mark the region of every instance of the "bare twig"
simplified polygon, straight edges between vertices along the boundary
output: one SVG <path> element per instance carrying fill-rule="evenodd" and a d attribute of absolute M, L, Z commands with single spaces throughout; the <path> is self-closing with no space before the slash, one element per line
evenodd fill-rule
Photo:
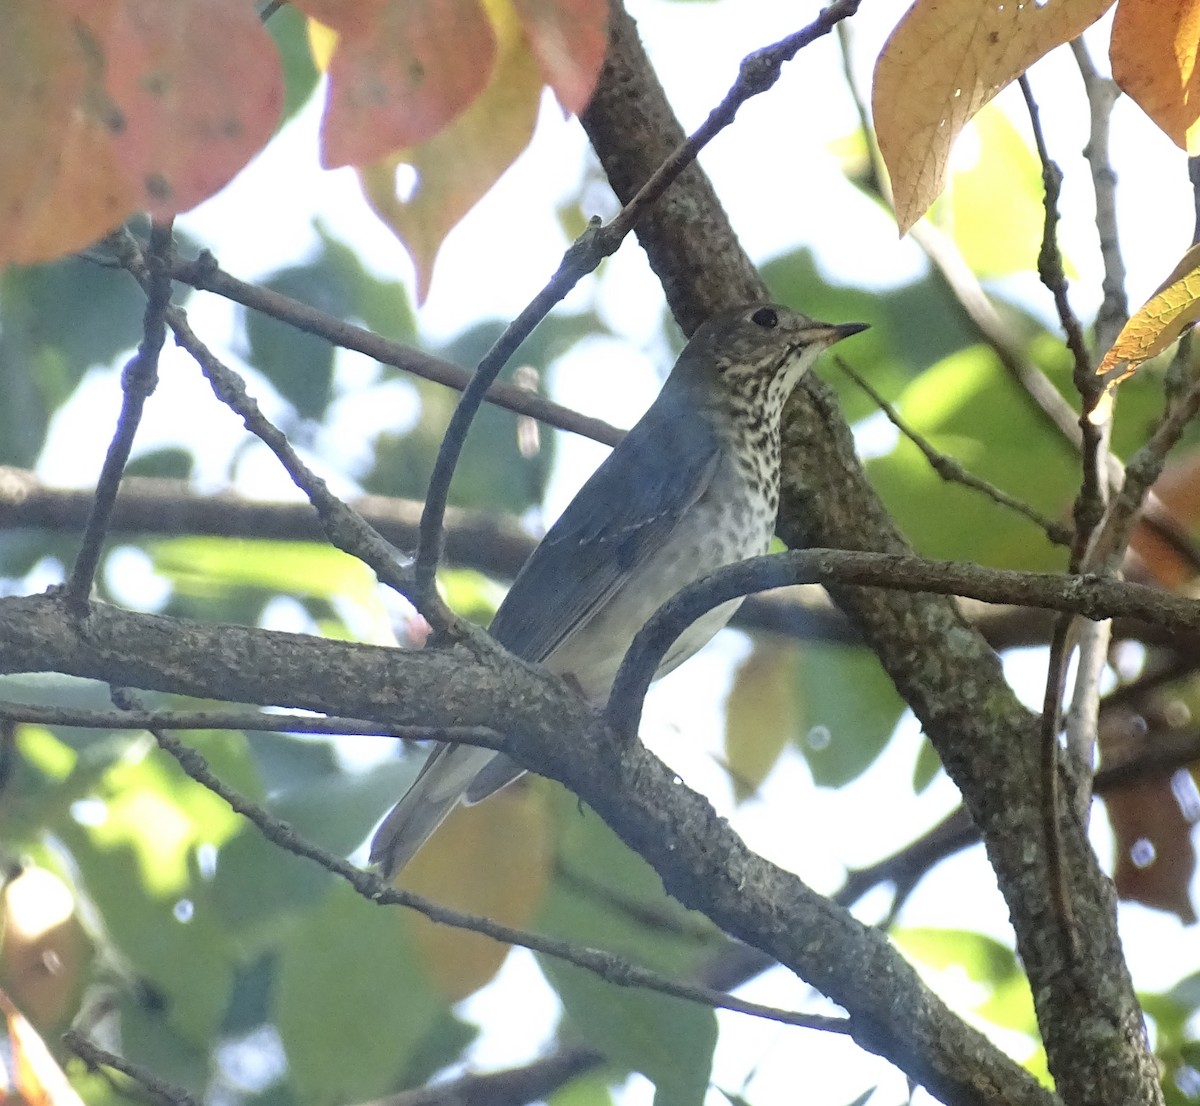
<path fill-rule="evenodd" d="M 1125 614 L 1181 628 L 1200 629 L 1200 601 L 1175 596 L 1155 588 L 1120 581 L 1104 575 L 1062 575 L 1050 573 L 1026 573 L 902 555 L 844 550 L 809 549 L 755 557 L 726 567 L 682 589 L 658 610 L 637 634 L 623 660 L 605 709 L 608 724 L 626 738 L 637 732 L 642 700 L 657 666 L 679 634 L 704 613 L 723 603 L 751 593 L 798 584 L 844 585 L 972 597 L 987 602 L 1015 603 L 1074 613 L 1093 620 Z"/>
<path fill-rule="evenodd" d="M 1080 72 L 1089 106 L 1090 120 L 1089 140 L 1083 152 L 1091 171 L 1096 204 L 1095 220 L 1104 272 L 1102 283 L 1102 302 L 1096 319 L 1096 344 L 1103 350 L 1112 345 L 1128 316 L 1128 305 L 1126 293 L 1126 272 L 1122 257 L 1116 213 L 1116 175 L 1109 158 L 1109 141 L 1111 112 L 1120 92 L 1114 81 L 1099 75 L 1081 38 L 1076 38 L 1070 45 Z"/>
<path fill-rule="evenodd" d="M 555 304 L 606 257 L 613 254 L 647 208 L 655 202 L 696 158 L 702 148 L 731 122 L 744 102 L 774 86 L 785 64 L 807 45 L 830 32 L 838 23 L 856 13 L 860 0 L 835 0 L 811 24 L 784 39 L 743 58 L 735 84 L 701 126 L 666 159 L 606 227 L 596 220 L 566 252 L 553 278 L 512 323 L 480 363 L 470 385 L 464 391 L 444 435 L 430 479 L 414 568 L 415 585 L 421 594 L 435 594 L 434 577 L 442 552 L 443 534 L 442 521 L 451 482 L 470 425 L 488 389 L 508 359 Z M 443 619 L 430 620 L 437 630 L 444 629 Z M 436 604 L 428 602 L 424 605 L 436 610 Z"/>
<path fill-rule="evenodd" d="M 1041 724 L 1044 817 L 1051 887 L 1067 946 L 1073 950 L 1077 939 L 1073 910 L 1062 867 L 1063 850 L 1060 836 L 1059 735 L 1067 668 L 1076 644 L 1080 644 L 1080 661 L 1068 719 L 1067 748 L 1075 814 L 1085 819 L 1090 797 L 1090 766 L 1096 742 L 1100 681 L 1106 661 L 1109 626 L 1084 625 L 1070 615 L 1057 621 L 1051 645 Z M 1073 362 L 1073 380 L 1081 398 L 1080 429 L 1081 482 L 1073 507 L 1074 535 L 1071 547 L 1070 571 L 1079 572 L 1090 566 L 1108 570 L 1107 562 L 1095 566 L 1090 558 L 1093 539 L 1107 506 L 1109 487 L 1108 471 L 1111 418 L 1096 418 L 1104 387 L 1094 373 L 1080 324 L 1069 304 L 1067 283 L 1057 239 L 1062 173 L 1050 157 L 1041 126 L 1039 110 L 1026 74 L 1019 78 L 1042 171 L 1045 220 L 1037 267 L 1040 279 L 1051 293 Z"/>
<path fill-rule="evenodd" d="M 410 598 L 427 617 L 431 614 L 449 619 L 439 598 L 433 597 L 429 613 L 417 600 L 410 573 L 401 566 L 397 552 L 359 514 L 330 492 L 325 482 L 304 463 L 283 432 L 267 419 L 237 373 L 221 362 L 191 329 L 185 313 L 179 307 L 167 306 L 164 318 L 179 344 L 196 360 L 218 399 L 241 417 L 248 430 L 261 440 L 275 455 L 294 482 L 306 495 L 320 518 L 324 531 L 332 544 L 367 564 L 384 583 Z M 108 239 L 120 262 L 143 287 L 147 287 L 149 275 L 136 242 L 127 232 L 117 232 Z M 464 626 L 461 632 L 469 635 L 469 629 Z"/>
<path fill-rule="evenodd" d="M 796 1013 L 740 999 L 706 987 L 671 979 L 612 953 L 497 923 L 489 918 L 448 908 L 387 883 L 373 873 L 354 867 L 342 858 L 299 836 L 290 826 L 221 781 L 211 771 L 202 755 L 163 730 L 149 729 L 159 746 L 176 760 L 186 775 L 224 800 L 236 812 L 251 821 L 269 841 L 294 854 L 310 860 L 349 883 L 356 892 L 378 905 L 395 905 L 411 909 L 433 922 L 481 934 L 504 944 L 526 948 L 559 959 L 593 973 L 612 984 L 649 990 L 719 1009 L 724 1009 L 794 1026 L 832 1032 L 849 1032 L 849 1019 Z M 130 692 L 114 688 L 113 697 L 118 706 L 130 703 L 130 709 L 140 709 Z"/>
<path fill-rule="evenodd" d="M 998 504 L 1021 515 L 1043 531 L 1051 543 L 1068 546 L 1072 540 L 1072 529 L 1043 515 L 1031 506 L 968 471 L 955 459 L 934 448 L 922 435 L 918 434 L 882 396 L 876 389 L 840 357 L 834 357 L 838 366 L 853 382 L 871 398 L 892 424 L 920 450 L 934 472 L 945 481 L 959 484 L 981 493 Z"/>
<path fill-rule="evenodd" d="M 212 254 L 204 250 L 194 261 L 175 260 L 170 275 L 176 280 L 223 297 L 341 347 L 352 350 L 407 373 L 462 392 L 471 379 L 471 373 L 456 364 L 386 338 L 268 288 L 238 280 L 220 268 Z M 615 445 L 625 433 L 600 419 L 591 418 L 557 404 L 533 392 L 497 380 L 488 390 L 484 401 L 608 445 Z"/>
<path fill-rule="evenodd" d="M 453 727 L 391 726 L 358 719 L 287 712 L 269 713 L 257 711 L 151 711 L 136 709 L 111 711 L 64 707 L 49 707 L 0 699 L 0 720 L 43 725 L 120 730 L 167 728 L 179 730 L 238 730 L 262 732 L 393 737 L 405 740 L 432 740 L 473 745 L 502 751 L 505 746 L 503 737 L 491 729 L 475 726 Z"/>
<path fill-rule="evenodd" d="M 165 318 L 171 297 L 171 280 L 168 272 L 171 243 L 171 224 L 154 222 L 151 228 L 151 247 L 146 281 L 147 301 L 143 319 L 143 337 L 137 352 L 125 368 L 121 378 L 123 401 L 116 428 L 104 461 L 77 557 L 65 586 L 65 593 L 79 603 L 87 601 L 101 557 L 105 536 L 123 474 L 146 401 L 157 386 L 158 360 L 166 335 Z"/>
<path fill-rule="evenodd" d="M 69 1029 L 62 1037 L 64 1045 L 83 1060 L 91 1068 L 107 1067 L 121 1073 L 145 1091 L 153 1100 L 166 1106 L 200 1106 L 199 1101 L 183 1089 L 160 1078 L 145 1068 L 111 1052 L 97 1045 L 74 1029 Z"/>

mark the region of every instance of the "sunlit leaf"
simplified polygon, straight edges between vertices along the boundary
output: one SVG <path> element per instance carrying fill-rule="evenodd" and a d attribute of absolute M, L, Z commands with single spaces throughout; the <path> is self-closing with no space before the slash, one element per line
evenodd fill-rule
<path fill-rule="evenodd" d="M 954 172 L 947 195 L 948 229 L 968 265 L 980 278 L 997 277 L 1026 271 L 1035 266 L 1043 235 L 1044 219 L 1042 168 L 1028 141 L 998 106 L 989 104 L 976 115 L 970 125 L 978 142 L 979 156 L 969 168 Z M 1003 212 L 1004 232 L 997 233 L 997 212 Z"/>
<path fill-rule="evenodd" d="M 0 1097 L 7 1101 L 13 1097 L 8 1091 L 15 1092 L 15 1100 L 22 1106 L 83 1106 L 83 1101 L 69 1083 L 65 1074 L 39 1035 L 21 1011 L 4 992 L 0 990 L 0 1014 L 4 1018 L 7 1034 L 5 1069 L 10 1068 L 15 1078 L 10 1087 L 6 1078 L 4 1088 L 0 1090 Z"/>
<path fill-rule="evenodd" d="M 565 111 L 580 113 L 590 98 L 604 60 L 608 43 L 608 4 L 602 0 L 513 0 L 531 50 L 545 81 L 553 90 Z"/>
<path fill-rule="evenodd" d="M 398 884 L 441 904 L 523 928 L 538 910 L 554 869 L 550 827 L 542 787 L 529 780 L 516 783 L 477 805 L 458 808 L 403 870 Z M 484 936 L 433 923 L 420 916 L 408 915 L 402 921 L 421 951 L 429 976 L 449 1000 L 458 1001 L 479 988 L 494 976 L 509 953 L 509 947 Z"/>
<path fill-rule="evenodd" d="M 415 146 L 435 136 L 472 103 L 487 84 L 496 58 L 496 35 L 478 0 L 372 0 L 367 4 L 345 4 L 330 0 L 299 0 L 298 7 L 336 32 L 338 37 L 328 69 L 330 88 L 322 130 L 322 163 L 329 168 L 372 163 L 399 148 Z"/>
<path fill-rule="evenodd" d="M 417 269 L 419 303 L 427 296 L 435 258 L 447 234 L 484 195 L 530 141 L 537 115 L 543 79 L 524 39 L 511 0 L 485 0 L 496 38 L 495 68 L 488 83 L 465 111 L 446 127 L 421 138 L 391 144 L 388 155 L 359 171 L 364 192 L 373 209 L 406 246 Z"/>
<path fill-rule="evenodd" d="M 725 754 L 735 795 L 739 803 L 754 794 L 772 769 L 798 726 L 798 712 L 793 678 L 794 668 L 793 650 L 778 644 L 759 642 L 736 672 L 726 704 Z"/>
<path fill-rule="evenodd" d="M 1122 90 L 1129 94 L 1161 129 L 1192 157 L 1200 153 L 1200 70 L 1197 66 L 1197 53 L 1200 48 L 1200 0 L 1119 0 L 1113 24 L 1110 51 L 1113 77 Z"/>
<path fill-rule="evenodd" d="M 1080 34 L 1108 8 L 1113 0 L 1057 0 L 1044 4 L 1017 0 L 915 0 L 889 38 L 876 64 L 872 103 L 879 148 L 891 176 L 897 222 L 902 234 L 910 228 L 942 191 L 951 145 L 965 123 L 1003 88 L 1048 51 Z"/>
<path fill-rule="evenodd" d="M 1074 455 L 1069 446 L 1033 414 L 1027 397 L 983 347 L 964 350 L 925 371 L 905 390 L 898 406 L 907 423 L 932 446 L 948 454 L 973 473 L 1024 500 L 1051 518 L 1062 518 L 1077 488 L 1070 469 Z M 1035 525 L 1000 505 L 980 491 L 942 480 L 913 443 L 901 439 L 889 455 L 867 462 L 872 482 L 910 540 L 925 556 L 969 560 L 1001 567 L 1041 570 L 1061 569 L 1062 554 Z M 1039 473 L 1037 481 L 1029 481 L 1030 470 Z"/>
<path fill-rule="evenodd" d="M 242 0 L 201 0 L 183 5 L 161 0 L 61 0 L 33 5 L 4 0 L 0 7 L 5 34 L 0 42 L 0 142 L 6 153 L 0 172 L 0 261 L 43 261 L 89 244 L 138 208 L 163 216 L 186 210 L 220 189 L 267 141 L 279 117 L 283 88 L 277 51 L 250 4 Z"/>
<path fill-rule="evenodd" d="M 1146 360 L 1162 352 L 1179 337 L 1185 328 L 1200 320 L 1200 244 L 1191 247 L 1157 291 L 1127 322 L 1097 368 L 1097 374 L 1107 377 L 1106 384 L 1110 390 L 1134 372 Z"/>

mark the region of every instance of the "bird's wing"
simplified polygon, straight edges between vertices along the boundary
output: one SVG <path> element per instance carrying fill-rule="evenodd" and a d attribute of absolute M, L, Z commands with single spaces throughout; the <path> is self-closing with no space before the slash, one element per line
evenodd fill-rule
<path fill-rule="evenodd" d="M 684 514 L 708 488 L 721 459 L 719 439 L 707 421 L 684 413 L 670 395 L 664 393 L 581 489 L 526 562 L 491 624 L 490 632 L 501 644 L 526 660 L 542 663 L 589 619 L 650 553 L 664 545 Z"/>

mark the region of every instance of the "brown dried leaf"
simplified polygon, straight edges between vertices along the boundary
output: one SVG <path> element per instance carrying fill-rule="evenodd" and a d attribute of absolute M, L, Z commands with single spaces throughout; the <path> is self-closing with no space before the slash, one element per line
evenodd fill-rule
<path fill-rule="evenodd" d="M 872 106 L 880 150 L 891 176 L 897 222 L 902 234 L 909 229 L 942 191 L 951 145 L 965 123 L 1003 88 L 1048 51 L 1080 34 L 1108 8 L 1113 0 L 1050 0 L 1040 5 L 1033 0 L 916 0 L 891 34 L 876 64 Z"/>
<path fill-rule="evenodd" d="M 1110 49 L 1110 57 L 1114 79 L 1124 92 L 1130 95 L 1165 133 L 1191 156 L 1200 155 L 1200 70 L 1196 65 L 1200 39 L 1200 0 L 1120 0 L 1114 19 Z"/>

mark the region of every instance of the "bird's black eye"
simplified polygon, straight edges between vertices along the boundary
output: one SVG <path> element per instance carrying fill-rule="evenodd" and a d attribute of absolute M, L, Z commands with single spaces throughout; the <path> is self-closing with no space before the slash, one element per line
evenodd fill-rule
<path fill-rule="evenodd" d="M 778 314 L 775 310 L 769 307 L 762 307 L 755 311 L 751 317 L 751 321 L 757 325 L 767 329 L 772 329 L 776 327 L 779 321 Z"/>

